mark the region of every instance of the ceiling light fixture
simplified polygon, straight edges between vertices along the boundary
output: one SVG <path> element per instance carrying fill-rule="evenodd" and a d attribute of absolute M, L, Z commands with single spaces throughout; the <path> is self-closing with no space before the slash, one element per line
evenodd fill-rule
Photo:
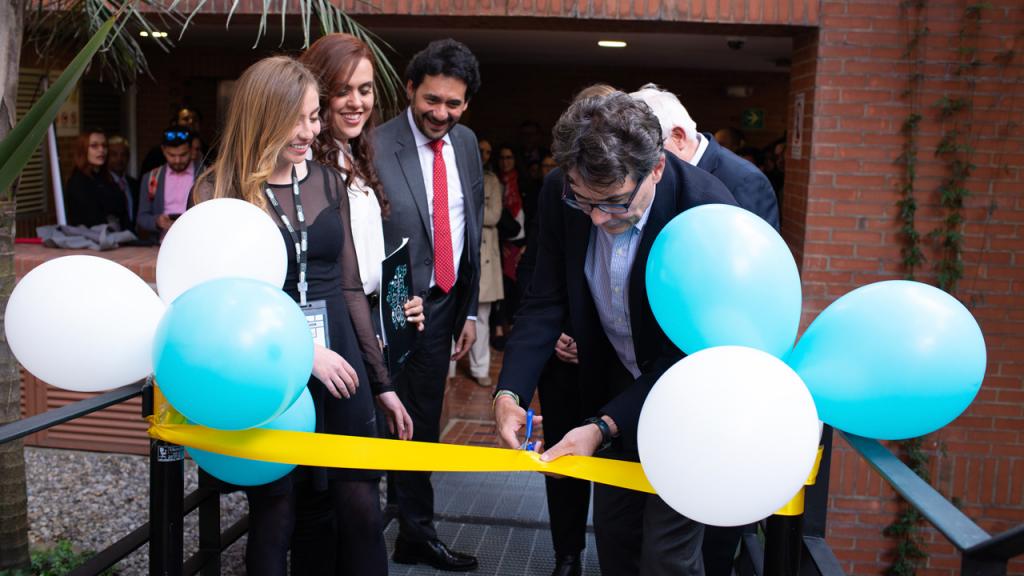
<path fill-rule="evenodd" d="M 625 48 L 627 45 L 627 43 L 623 41 L 611 40 L 601 40 L 598 42 L 598 46 L 606 48 Z"/>
<path fill-rule="evenodd" d="M 149 35 L 149 33 L 145 30 L 143 30 L 139 32 L 139 35 L 142 37 L 148 37 Z"/>

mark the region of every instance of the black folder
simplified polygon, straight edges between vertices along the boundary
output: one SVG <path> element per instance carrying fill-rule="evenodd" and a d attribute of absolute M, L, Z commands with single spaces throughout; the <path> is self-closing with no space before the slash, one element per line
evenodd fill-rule
<path fill-rule="evenodd" d="M 415 294 L 412 283 L 412 270 L 408 243 L 408 239 L 404 239 L 401 245 L 384 259 L 382 266 L 379 309 L 380 313 L 381 336 L 384 344 L 384 353 L 391 376 L 396 375 L 410 354 L 417 336 L 417 327 L 406 320 L 403 305 Z"/>

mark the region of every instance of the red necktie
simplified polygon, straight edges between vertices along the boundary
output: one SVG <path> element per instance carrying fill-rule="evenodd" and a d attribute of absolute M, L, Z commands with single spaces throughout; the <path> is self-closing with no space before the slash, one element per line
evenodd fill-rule
<path fill-rule="evenodd" d="M 433 219 L 434 241 L 434 272 L 436 285 L 447 294 L 455 283 L 455 277 L 448 205 L 447 180 L 446 169 L 442 154 L 444 140 L 436 140 L 429 143 L 434 153 L 433 174 Z"/>

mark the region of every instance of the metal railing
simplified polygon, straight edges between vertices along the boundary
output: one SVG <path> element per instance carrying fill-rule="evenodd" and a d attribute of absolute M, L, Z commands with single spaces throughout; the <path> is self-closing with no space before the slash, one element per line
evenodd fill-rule
<path fill-rule="evenodd" d="M 1006 576 L 1009 560 L 1024 553 L 1024 523 L 993 537 L 980 527 L 876 440 L 840 432 L 844 439 L 902 496 L 954 545 L 961 556 L 961 576 Z"/>
<path fill-rule="evenodd" d="M 220 554 L 247 531 L 248 517 L 244 517 L 222 532 L 219 492 L 201 486 L 184 498 L 184 448 L 153 439 L 150 451 L 150 520 L 108 547 L 71 572 L 71 576 L 95 576 L 110 568 L 143 545 L 149 543 L 149 575 L 154 576 L 176 576 L 198 574 L 215 576 L 220 574 Z M 831 453 L 833 430 L 826 425 L 822 439 L 824 450 L 816 482 L 806 488 L 804 514 L 799 516 L 772 516 L 758 526 L 748 528 L 742 539 L 736 570 L 740 576 L 844 576 L 840 563 L 825 540 Z M 845 440 L 900 494 L 955 546 L 961 555 L 961 574 L 965 576 L 1006 576 L 1009 560 L 1024 553 L 1024 524 L 994 536 L 987 533 L 877 441 L 840 432 Z M 143 417 L 152 413 L 153 389 L 145 380 L 79 402 L 0 426 L 0 445 L 143 395 Z M 198 508 L 199 512 L 199 550 L 186 561 L 183 556 L 183 518 Z"/>
<path fill-rule="evenodd" d="M 149 575 L 154 576 L 180 576 L 200 573 L 204 576 L 220 575 L 220 553 L 246 532 L 249 518 L 244 517 L 222 532 L 221 528 L 219 492 L 201 487 L 184 497 L 184 451 L 182 447 L 152 440 L 150 450 L 150 519 L 70 572 L 68 576 L 96 576 L 107 570 L 148 542 L 149 546 Z M 141 395 L 143 399 L 143 417 L 152 413 L 152 386 L 144 380 L 78 402 L 0 426 L 0 445 L 90 414 Z M 199 509 L 199 550 L 187 560 L 183 559 L 184 516 Z"/>
<path fill-rule="evenodd" d="M 994 536 L 987 533 L 878 441 L 839 431 L 847 443 L 930 523 L 954 545 L 961 556 L 961 576 L 1006 576 L 1010 559 L 1024 554 L 1024 524 Z M 744 535 L 736 572 L 742 576 L 843 576 L 841 565 L 825 541 L 832 429 L 826 425 L 822 439 L 825 449 L 816 483 L 806 489 L 805 515 L 796 517 L 773 516 L 766 521 L 762 537 L 752 528 Z"/>

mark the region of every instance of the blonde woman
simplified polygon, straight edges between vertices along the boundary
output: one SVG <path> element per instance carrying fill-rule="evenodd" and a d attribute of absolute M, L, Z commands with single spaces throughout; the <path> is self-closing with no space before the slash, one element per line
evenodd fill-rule
<path fill-rule="evenodd" d="M 348 197 L 338 173 L 306 160 L 307 151 L 320 131 L 319 89 L 315 77 L 300 63 L 288 57 L 271 57 L 258 62 L 242 73 L 230 106 L 217 162 L 199 178 L 194 194 L 196 201 L 224 197 L 239 198 L 265 209 L 279 225 L 290 257 L 284 289 L 299 302 L 324 303 L 328 317 L 329 348 L 316 343 L 312 376 L 308 384 L 317 411 L 317 432 L 375 437 L 374 397 L 384 412 L 394 433 L 401 438 L 411 437 L 412 421 L 389 383 L 386 368 L 372 328 L 369 306 L 364 296 L 350 226 Z M 312 549 L 313 519 L 332 511 L 339 529 L 337 539 L 329 544 L 340 556 L 351 555 L 356 563 L 352 574 L 385 573 L 387 568 L 377 484 L 379 471 L 307 468 L 300 467 L 291 475 L 273 483 L 246 490 L 250 505 L 250 531 L 246 560 L 249 575 L 286 575 L 286 554 L 295 531 L 292 573 L 309 573 L 321 558 L 333 558 L 332 550 Z M 307 237 L 306 249 L 297 255 L 293 238 Z"/>

